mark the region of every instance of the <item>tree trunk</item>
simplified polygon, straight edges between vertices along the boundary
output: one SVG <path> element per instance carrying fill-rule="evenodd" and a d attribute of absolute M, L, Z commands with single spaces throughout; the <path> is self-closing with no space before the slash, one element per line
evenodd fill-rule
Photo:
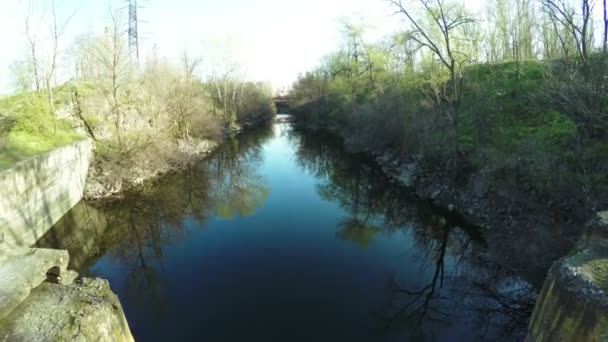
<path fill-rule="evenodd" d="M 53 128 L 55 134 L 57 131 L 57 119 L 55 111 L 54 102 L 54 96 L 52 87 L 50 83 L 50 79 L 46 79 L 47 87 L 47 98 L 49 109 L 50 114 L 53 116 L 54 127 Z"/>
<path fill-rule="evenodd" d="M 606 0 L 604 0 L 604 47 L 603 49 L 604 53 L 608 52 L 608 9 L 606 9 Z"/>
<path fill-rule="evenodd" d="M 80 97 L 77 89 L 76 88 L 72 96 L 72 100 L 74 107 L 74 113 L 82 122 L 89 137 L 95 141 L 97 141 L 95 134 L 92 128 L 88 122 L 86 120 L 82 114 L 82 109 L 80 101 Z"/>
<path fill-rule="evenodd" d="M 39 92 L 40 90 L 40 79 L 38 71 L 38 63 L 35 50 L 35 44 L 31 44 L 32 61 L 32 65 L 35 82 L 36 87 L 36 91 Z"/>
<path fill-rule="evenodd" d="M 450 66 L 450 77 L 453 89 L 453 97 L 451 105 L 452 112 L 453 140 L 453 158 L 457 160 L 459 153 L 459 110 L 460 94 L 459 85 L 456 79 L 455 70 L 455 63 L 452 59 Z"/>
<path fill-rule="evenodd" d="M 123 124 L 123 116 L 121 112 L 118 108 L 115 109 L 116 115 L 116 120 L 115 125 L 116 129 L 117 139 L 119 147 L 119 151 L 122 152 L 123 146 L 122 134 L 121 132 Z"/>

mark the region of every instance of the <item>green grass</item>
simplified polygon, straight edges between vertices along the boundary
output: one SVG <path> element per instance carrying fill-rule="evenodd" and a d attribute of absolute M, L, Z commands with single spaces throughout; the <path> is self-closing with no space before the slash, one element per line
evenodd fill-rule
<path fill-rule="evenodd" d="M 63 120 L 57 120 L 50 114 L 43 93 L 30 93 L 0 98 L 0 170 L 10 168 L 16 163 L 31 157 L 69 144 L 83 138 L 76 134 L 70 124 Z"/>
<path fill-rule="evenodd" d="M 82 139 L 82 137 L 74 133 L 63 131 L 58 131 L 56 135 L 50 136 L 43 136 L 25 132 L 10 132 L 8 136 L 8 141 L 6 145 L 0 152 L 0 170 L 10 168 L 16 163 L 42 153 L 44 153 Z"/>

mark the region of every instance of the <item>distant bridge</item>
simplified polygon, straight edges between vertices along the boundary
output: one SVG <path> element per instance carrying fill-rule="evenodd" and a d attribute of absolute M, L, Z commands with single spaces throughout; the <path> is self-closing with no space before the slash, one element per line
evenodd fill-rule
<path fill-rule="evenodd" d="M 289 113 L 290 109 L 291 98 L 287 96 L 278 96 L 273 98 L 277 111 L 277 113 L 282 114 Z"/>

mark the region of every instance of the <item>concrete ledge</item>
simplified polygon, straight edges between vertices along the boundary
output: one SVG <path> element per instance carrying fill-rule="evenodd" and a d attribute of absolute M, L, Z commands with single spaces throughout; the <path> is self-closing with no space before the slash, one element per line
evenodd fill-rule
<path fill-rule="evenodd" d="M 588 224 L 581 238 L 572 252 L 554 263 L 548 274 L 536 304 L 531 320 L 527 340 L 532 341 L 608 341 L 608 212 L 602 212 Z"/>
<path fill-rule="evenodd" d="M 66 272 L 69 259 L 68 251 L 46 249 L 13 248 L 0 247 L 0 321 L 4 318 L 29 296 L 32 289 L 40 285 L 46 278 L 46 272 L 52 267 L 56 266 L 60 267 L 61 271 Z"/>
<path fill-rule="evenodd" d="M 82 199 L 83 192 L 93 152 L 92 141 L 84 140 L 31 158 L 19 163 L 12 168 L 0 172 L 0 245 L 17 246 L 30 247 L 51 228 L 67 212 Z"/>
<path fill-rule="evenodd" d="M 31 295 L 8 316 L 0 324 L 0 340 L 5 341 L 104 341 L 129 342 L 134 340 L 117 296 L 112 292 L 106 280 L 85 278 L 72 285 L 64 285 L 49 283 L 44 283 L 32 291 Z"/>

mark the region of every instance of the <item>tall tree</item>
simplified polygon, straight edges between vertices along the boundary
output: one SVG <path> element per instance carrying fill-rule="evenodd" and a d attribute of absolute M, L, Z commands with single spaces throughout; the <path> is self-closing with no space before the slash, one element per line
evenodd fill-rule
<path fill-rule="evenodd" d="M 555 58 L 559 56 L 564 52 L 561 48 L 559 38 L 555 31 L 555 27 L 551 18 L 547 15 L 543 13 L 539 26 L 539 38 L 541 46 L 541 56 L 546 59 Z"/>
<path fill-rule="evenodd" d="M 472 57 L 466 44 L 471 41 L 468 35 L 470 26 L 476 22 L 462 5 L 448 0 L 418 0 L 419 9 L 424 16 L 416 16 L 414 8 L 404 5 L 402 0 L 388 0 L 407 20 L 413 28 L 406 33 L 407 38 L 417 42 L 421 48 L 425 48 L 432 53 L 449 73 L 449 87 L 445 97 L 451 105 L 451 109 L 446 112 L 453 128 L 453 136 L 454 158 L 459 152 L 459 108 L 462 92 L 461 82 L 462 78 L 462 69 L 466 63 L 470 62 Z"/>
<path fill-rule="evenodd" d="M 604 51 L 604 53 L 608 52 L 608 8 L 606 8 L 606 0 L 604 0 L 604 46 L 602 50 Z"/>
<path fill-rule="evenodd" d="M 101 75 L 102 79 L 103 91 L 110 105 L 115 127 L 119 150 L 123 148 L 124 144 L 122 133 L 124 122 L 124 115 L 122 107 L 122 98 L 125 94 L 129 75 L 129 70 L 131 66 L 129 62 L 129 53 L 118 11 L 109 8 L 109 17 L 111 21 L 111 26 L 106 28 L 104 36 L 97 42 L 93 42 L 91 48 L 96 61 L 100 64 Z"/>
<path fill-rule="evenodd" d="M 580 0 L 581 12 L 579 13 L 565 0 L 542 0 L 542 3 L 554 23 L 555 28 L 555 32 L 559 37 L 566 56 L 568 54 L 566 42 L 571 38 L 574 42 L 579 60 L 586 64 L 588 59 L 590 50 L 592 46 L 592 35 L 590 29 L 592 12 L 595 2 L 594 0 Z M 560 30 L 562 27 L 564 31 Z"/>
<path fill-rule="evenodd" d="M 207 66 L 207 77 L 208 85 L 214 108 L 214 115 L 221 115 L 226 127 L 230 127 L 236 123 L 237 117 L 238 104 L 242 97 L 244 84 L 243 69 L 241 62 L 237 59 L 239 54 L 239 49 L 235 42 L 228 38 L 224 38 L 218 41 L 210 41 L 205 58 Z"/>
<path fill-rule="evenodd" d="M 37 53 L 37 41 L 32 31 L 31 24 L 31 17 L 28 13 L 24 18 L 25 27 L 25 31 L 28 42 L 30 53 L 30 59 L 31 69 L 34 79 L 35 86 L 36 91 L 40 91 L 40 87 L 39 65 Z"/>
<path fill-rule="evenodd" d="M 51 10 L 51 20 L 50 24 L 51 46 L 50 55 L 46 67 L 44 77 L 44 83 L 47 93 L 47 99 L 50 112 L 55 117 L 54 96 L 54 86 L 53 82 L 56 76 L 57 62 L 60 52 L 59 47 L 60 39 L 65 33 L 69 23 L 76 13 L 76 10 L 64 20 L 60 22 L 56 9 L 55 1 L 54 0 L 50 2 Z"/>

